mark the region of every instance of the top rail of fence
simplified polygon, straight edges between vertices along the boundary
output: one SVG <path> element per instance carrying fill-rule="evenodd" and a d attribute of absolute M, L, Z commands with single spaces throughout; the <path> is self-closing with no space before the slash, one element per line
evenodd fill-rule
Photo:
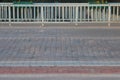
<path fill-rule="evenodd" d="M 20 4 L 8 3 L 0 3 L 0 6 L 8 6 L 6 5 L 13 6 L 116 6 L 120 5 L 120 3 L 115 3 L 101 4 L 96 4 L 82 3 L 39 3 L 27 4 L 28 5 L 24 4 Z"/>

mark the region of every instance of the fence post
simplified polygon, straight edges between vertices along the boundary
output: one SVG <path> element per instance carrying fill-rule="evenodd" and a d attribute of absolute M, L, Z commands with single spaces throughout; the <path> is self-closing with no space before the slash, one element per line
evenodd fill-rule
<path fill-rule="evenodd" d="M 119 21 L 119 3 L 117 6 L 117 21 Z"/>
<path fill-rule="evenodd" d="M 75 25 L 78 25 L 78 6 L 76 6 L 76 21 Z"/>
<path fill-rule="evenodd" d="M 42 26 L 44 26 L 44 16 L 43 5 L 41 7 L 41 14 L 42 22 Z"/>
<path fill-rule="evenodd" d="M 111 25 L 111 5 L 109 3 L 108 8 L 108 27 L 112 26 Z"/>
<path fill-rule="evenodd" d="M 8 7 L 9 15 L 9 26 L 11 26 L 11 7 L 10 3 Z"/>

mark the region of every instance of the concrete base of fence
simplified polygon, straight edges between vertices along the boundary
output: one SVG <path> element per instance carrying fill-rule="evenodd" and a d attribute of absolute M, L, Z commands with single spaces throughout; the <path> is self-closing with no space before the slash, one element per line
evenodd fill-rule
<path fill-rule="evenodd" d="M 10 23 L 12 24 L 6 23 L 0 23 L 0 27 L 101 27 L 99 28 L 103 27 L 107 27 L 105 28 L 109 27 L 120 27 L 119 24 L 120 26 L 120 23 L 111 23 L 109 26 L 108 23 L 43 23 L 45 24 L 39 23 Z"/>

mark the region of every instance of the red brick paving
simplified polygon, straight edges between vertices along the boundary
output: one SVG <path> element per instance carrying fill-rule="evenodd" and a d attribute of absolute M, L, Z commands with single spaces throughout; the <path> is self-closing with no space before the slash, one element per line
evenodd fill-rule
<path fill-rule="evenodd" d="M 95 73 L 100 74 L 119 74 L 120 72 L 120 67 L 118 66 L 112 67 L 114 66 L 111 66 L 107 67 L 109 66 L 102 67 L 104 66 L 100 66 L 94 67 L 96 66 L 92 67 L 94 66 L 89 66 L 85 67 L 87 66 L 82 67 L 84 66 L 80 67 L 48 67 L 44 66 L 46 67 L 0 67 L 0 74 L 44 74 L 49 73 L 47 74 L 54 73 L 74 73 L 89 74 L 97 74 Z"/>

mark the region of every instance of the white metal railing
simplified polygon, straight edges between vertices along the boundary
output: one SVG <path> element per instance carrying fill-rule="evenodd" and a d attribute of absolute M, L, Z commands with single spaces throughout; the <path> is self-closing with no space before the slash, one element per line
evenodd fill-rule
<path fill-rule="evenodd" d="M 9 22 L 9 24 L 13 23 L 24 22 L 34 22 L 32 23 L 38 22 L 43 24 L 46 23 L 67 23 L 69 22 L 77 24 L 78 23 L 108 23 L 109 26 L 111 22 L 112 23 L 119 23 L 120 21 L 120 4 L 116 3 L 112 4 L 97 4 L 79 3 L 45 3 L 27 4 L 18 4 L 6 3 L 1 3 L 0 6 L 0 22 Z"/>

